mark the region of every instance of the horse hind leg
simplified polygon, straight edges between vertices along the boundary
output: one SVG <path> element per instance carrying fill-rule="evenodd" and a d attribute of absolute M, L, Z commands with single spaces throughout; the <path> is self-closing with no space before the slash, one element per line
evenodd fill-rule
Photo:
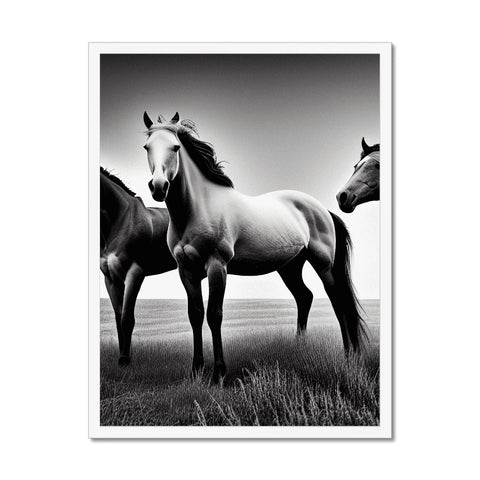
<path fill-rule="evenodd" d="M 348 353 L 351 346 L 355 352 L 359 347 L 363 330 L 362 321 L 358 306 L 358 302 L 350 279 L 349 272 L 345 271 L 343 264 L 336 259 L 336 263 L 330 266 L 328 262 L 321 254 L 317 255 L 313 249 L 309 253 L 307 258 L 322 281 L 326 292 L 329 298 L 340 326 L 343 344 L 345 352 Z"/>
<path fill-rule="evenodd" d="M 348 325 L 348 317 L 343 300 L 343 296 L 339 290 L 331 270 L 330 270 L 319 273 L 319 275 L 323 283 L 326 292 L 329 298 L 340 326 L 343 344 L 345 352 L 348 353 L 351 341 Z"/>
<path fill-rule="evenodd" d="M 305 284 L 302 277 L 302 272 L 306 257 L 303 251 L 285 266 L 281 268 L 278 272 L 283 281 L 294 297 L 297 305 L 297 336 L 305 332 L 307 326 L 308 316 L 313 300 L 313 295 L 312 293 Z"/>
<path fill-rule="evenodd" d="M 314 269 L 317 274 L 320 278 L 331 303 L 340 326 L 343 344 L 345 352 L 348 352 L 350 345 L 347 314 L 343 300 L 343 296 L 340 290 L 340 286 L 337 281 L 337 276 L 333 274 L 334 269 L 332 259 L 324 249 L 317 243 L 311 242 L 308 249 L 307 255 L 307 259 Z"/>

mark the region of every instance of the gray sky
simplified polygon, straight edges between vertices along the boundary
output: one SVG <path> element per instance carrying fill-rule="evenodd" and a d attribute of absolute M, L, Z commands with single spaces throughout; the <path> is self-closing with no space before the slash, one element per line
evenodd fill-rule
<path fill-rule="evenodd" d="M 359 158 L 362 135 L 369 144 L 380 142 L 379 89 L 379 60 L 377 55 L 141 55 L 110 54 L 101 56 L 101 164 L 115 173 L 150 206 L 161 206 L 151 198 L 147 185 L 150 175 L 145 152 L 142 148 L 145 138 L 142 116 L 145 109 L 154 120 L 160 112 L 170 119 L 177 110 L 181 117 L 195 121 L 201 138 L 213 143 L 219 160 L 227 162 L 225 169 L 239 191 L 253 195 L 281 189 L 297 189 L 311 194 L 345 221 L 350 230 L 354 244 L 353 276 L 356 287 L 361 298 L 379 298 L 379 202 L 359 206 L 352 214 L 343 214 L 337 206 L 335 195 L 353 172 L 353 165 Z M 257 297 L 290 298 L 289 293 L 276 273 L 259 277 L 239 277 L 231 275 L 227 282 L 227 298 Z M 186 298 L 176 271 L 146 279 L 139 298 Z M 320 281 L 308 265 L 304 270 L 304 279 L 318 298 L 326 296 Z M 107 296 L 102 281 L 102 296 Z"/>

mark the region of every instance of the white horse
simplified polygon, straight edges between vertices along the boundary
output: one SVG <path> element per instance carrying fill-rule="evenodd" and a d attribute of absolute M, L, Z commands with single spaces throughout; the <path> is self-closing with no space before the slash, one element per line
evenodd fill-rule
<path fill-rule="evenodd" d="M 227 273 L 239 275 L 260 275 L 277 271 L 295 298 L 298 310 L 298 334 L 305 330 L 313 296 L 302 280 L 302 269 L 305 261 L 309 261 L 323 282 L 339 322 L 345 350 L 358 349 L 363 331 L 359 305 L 351 281 L 349 266 L 350 237 L 344 223 L 309 195 L 295 191 L 279 191 L 253 197 L 238 192 L 217 162 L 213 146 L 199 139 L 194 122 L 188 121 L 179 122 L 178 112 L 169 123 L 161 116 L 154 124 L 145 112 L 144 121 L 148 130 L 145 146 L 152 177 L 148 184 L 155 201 L 165 201 L 171 217 L 167 235 L 168 245 L 177 262 L 180 276 L 188 296 L 188 313 L 193 332 L 194 345 L 193 366 L 194 373 L 203 367 L 202 327 L 204 315 L 201 280 L 207 276 L 209 284 L 207 319 L 212 334 L 214 354 L 213 380 L 217 381 L 226 371 L 222 347 L 221 328 Z"/>

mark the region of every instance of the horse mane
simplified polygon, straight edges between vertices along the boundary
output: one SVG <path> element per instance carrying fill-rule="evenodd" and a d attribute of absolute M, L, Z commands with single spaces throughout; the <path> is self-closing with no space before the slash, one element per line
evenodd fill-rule
<path fill-rule="evenodd" d="M 376 151 L 380 151 L 380 144 L 376 144 L 371 146 L 370 147 L 369 145 L 367 149 L 362 151 L 360 159 L 361 160 L 366 156 Z"/>
<path fill-rule="evenodd" d="M 100 173 L 104 175 L 105 177 L 109 179 L 114 183 L 121 187 L 124 191 L 133 197 L 135 197 L 136 193 L 134 192 L 124 184 L 122 180 L 115 175 L 113 173 L 101 166 L 100 167 Z"/>
<path fill-rule="evenodd" d="M 233 188 L 234 186 L 232 180 L 223 172 L 223 167 L 216 157 L 216 153 L 212 145 L 199 139 L 190 133 L 188 129 L 180 127 L 177 132 L 178 138 L 187 151 L 193 161 L 200 170 L 208 179 L 217 184 Z"/>

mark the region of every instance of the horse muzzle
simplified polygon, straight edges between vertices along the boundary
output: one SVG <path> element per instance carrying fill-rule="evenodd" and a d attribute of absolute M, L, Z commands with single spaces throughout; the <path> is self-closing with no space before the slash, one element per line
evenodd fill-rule
<path fill-rule="evenodd" d="M 353 194 L 347 190 L 341 190 L 336 196 L 339 207 L 343 212 L 348 213 L 352 213 L 356 206 L 355 201 L 357 197 L 355 194 Z"/>
<path fill-rule="evenodd" d="M 169 187 L 169 183 L 167 179 L 163 182 L 155 182 L 151 179 L 148 183 L 149 188 L 151 192 L 152 197 L 155 201 L 162 202 L 166 199 L 168 193 Z"/>

